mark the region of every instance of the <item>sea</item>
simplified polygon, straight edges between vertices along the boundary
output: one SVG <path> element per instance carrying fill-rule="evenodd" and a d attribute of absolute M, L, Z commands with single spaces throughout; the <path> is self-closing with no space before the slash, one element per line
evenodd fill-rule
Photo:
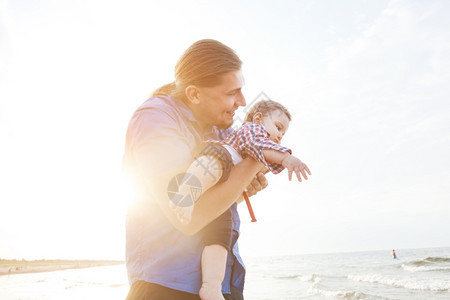
<path fill-rule="evenodd" d="M 247 271 L 245 293 L 245 300 L 284 299 L 370 299 L 407 300 L 450 299 L 450 248 L 430 248 L 428 249 L 396 249 L 397 259 L 393 259 L 391 255 L 392 249 L 380 251 L 279 256 L 261 257 L 246 258 Z M 108 266 L 65 270 L 41 273 L 16 274 L 0 276 L 0 300 L 12 300 L 83 299 L 125 299 L 128 289 L 125 265 Z"/>

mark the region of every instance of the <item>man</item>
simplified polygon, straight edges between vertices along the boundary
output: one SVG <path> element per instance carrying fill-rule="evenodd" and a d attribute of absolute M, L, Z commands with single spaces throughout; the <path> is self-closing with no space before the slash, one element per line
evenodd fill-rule
<path fill-rule="evenodd" d="M 176 192 L 178 180 L 191 162 L 191 153 L 202 140 L 211 139 L 223 139 L 233 122 L 234 113 L 238 107 L 247 105 L 241 91 L 244 81 L 241 71 L 241 61 L 232 49 L 214 40 L 201 40 L 190 46 L 180 58 L 175 68 L 175 82 L 162 87 L 133 114 L 128 127 L 124 159 L 124 168 L 133 178 L 140 198 L 129 208 L 127 216 L 127 266 L 129 279 L 131 286 L 128 299 L 199 299 L 198 293 L 201 283 L 200 257 L 204 246 L 201 237 L 203 228 L 231 207 L 233 218 L 232 250 L 229 254 L 225 278 L 222 287 L 225 299 L 243 299 L 242 295 L 245 272 L 236 242 L 239 234 L 239 219 L 236 204 L 245 188 L 252 195 L 267 186 L 267 181 L 260 171 L 264 165 L 248 157 L 232 168 L 228 180 L 213 187 L 203 194 L 195 205 L 195 209 L 190 224 L 182 224 L 168 205 L 171 193 Z"/>

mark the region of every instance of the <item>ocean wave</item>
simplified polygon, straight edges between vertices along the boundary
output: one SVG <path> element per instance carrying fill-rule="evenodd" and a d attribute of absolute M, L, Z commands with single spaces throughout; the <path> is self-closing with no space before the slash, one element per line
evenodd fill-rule
<path fill-rule="evenodd" d="M 402 264 L 401 266 L 405 271 L 412 272 L 417 272 L 436 271 L 450 271 L 450 266 L 414 266 L 406 264 Z"/>
<path fill-rule="evenodd" d="M 372 274 L 354 275 L 350 274 L 347 279 L 358 282 L 362 282 L 377 283 L 390 286 L 412 290 L 433 291 L 450 291 L 450 282 L 443 280 L 417 280 L 409 278 L 401 278 L 403 279 L 395 278 L 391 278 L 377 274 Z"/>
<path fill-rule="evenodd" d="M 321 277 L 320 279 L 319 275 L 315 274 L 312 274 L 303 276 L 300 277 L 301 281 L 306 282 L 311 282 L 315 283 L 315 284 L 320 282 L 321 281 Z"/>
<path fill-rule="evenodd" d="M 361 292 L 353 291 L 343 291 L 339 290 L 335 291 L 329 291 L 321 289 L 317 286 L 313 286 L 309 288 L 308 293 L 312 295 L 321 295 L 327 297 L 325 298 L 338 299 L 346 299 L 357 300 L 361 299 L 368 300 L 374 300 L 389 299 L 378 296 L 372 295 Z"/>
<path fill-rule="evenodd" d="M 264 274 L 263 277 L 275 278 L 276 279 L 295 279 L 297 278 L 304 282 L 310 282 L 317 283 L 321 281 L 321 278 L 316 274 L 303 275 L 297 274 L 285 274 L 281 275 L 273 274 Z"/>
<path fill-rule="evenodd" d="M 423 266 L 435 264 L 440 263 L 450 263 L 450 258 L 442 257 L 427 257 L 427 258 L 420 260 L 409 262 L 407 263 L 414 266 Z"/>
<path fill-rule="evenodd" d="M 446 271 L 450 270 L 450 258 L 442 257 L 427 257 L 427 258 L 420 260 L 412 261 L 401 265 L 401 266 L 405 271 L 414 272 L 438 271 Z"/>

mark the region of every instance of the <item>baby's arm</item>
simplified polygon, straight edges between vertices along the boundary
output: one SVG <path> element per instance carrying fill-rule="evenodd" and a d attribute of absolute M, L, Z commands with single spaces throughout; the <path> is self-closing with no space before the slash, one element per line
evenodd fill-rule
<path fill-rule="evenodd" d="M 283 170 L 283 168 L 287 168 L 288 172 L 289 180 L 292 180 L 292 172 L 295 172 L 299 181 L 302 181 L 302 174 L 304 179 L 308 179 L 307 174 L 311 175 L 308 167 L 296 157 L 290 154 L 292 151 L 288 148 L 281 146 L 270 139 L 268 134 L 263 125 L 257 123 L 247 122 L 237 130 L 233 136 L 234 139 L 226 138 L 225 143 L 237 145 L 237 151 L 249 155 L 258 161 L 262 162 L 272 173 L 277 174 Z"/>
<path fill-rule="evenodd" d="M 288 175 L 290 182 L 292 179 L 292 171 L 296 174 L 298 181 L 302 182 L 302 174 L 305 180 L 308 180 L 307 174 L 311 175 L 310 171 L 306 164 L 304 164 L 301 160 L 287 152 L 282 152 L 270 149 L 266 149 L 262 150 L 265 160 L 273 163 L 280 164 L 288 170 Z"/>

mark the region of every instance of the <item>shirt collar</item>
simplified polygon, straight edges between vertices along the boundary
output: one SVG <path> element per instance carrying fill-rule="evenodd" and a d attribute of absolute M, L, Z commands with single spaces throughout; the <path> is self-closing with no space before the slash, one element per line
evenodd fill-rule
<path fill-rule="evenodd" d="M 184 102 L 184 101 L 176 99 L 169 95 L 168 98 L 172 106 L 176 107 L 176 108 L 183 116 L 183 117 L 187 119 L 196 125 L 197 128 L 200 129 L 200 127 L 192 111 Z M 201 134 L 203 139 L 217 139 L 218 135 L 218 131 L 215 126 L 212 126 L 208 127 L 204 130 L 198 130 Z"/>
<path fill-rule="evenodd" d="M 168 98 L 172 106 L 176 107 L 180 112 L 183 116 L 192 122 L 197 122 L 191 109 L 181 100 L 175 99 L 170 95 L 169 94 Z"/>

